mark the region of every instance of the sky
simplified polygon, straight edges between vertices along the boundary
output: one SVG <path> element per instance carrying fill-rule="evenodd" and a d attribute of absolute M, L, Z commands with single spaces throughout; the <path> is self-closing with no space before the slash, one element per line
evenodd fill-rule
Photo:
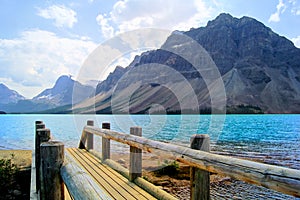
<path fill-rule="evenodd" d="M 109 0 L 58 0 L 54 1 L 50 0 L 41 1 L 35 0 L 20 1 L 16 0 L 0 0 L 0 82 L 17 91 L 27 98 L 32 98 L 46 88 L 52 87 L 59 76 L 64 75 L 72 75 L 76 79 L 85 60 L 99 45 L 117 35 L 142 28 L 153 28 L 184 31 L 206 25 L 208 21 L 212 20 L 221 13 L 228 13 L 235 17 L 250 16 L 260 21 L 277 33 L 293 41 L 296 47 L 300 48 L 300 0 L 253 0 L 249 1 L 235 0 Z M 119 59 L 124 68 L 130 62 L 130 58 Z"/>

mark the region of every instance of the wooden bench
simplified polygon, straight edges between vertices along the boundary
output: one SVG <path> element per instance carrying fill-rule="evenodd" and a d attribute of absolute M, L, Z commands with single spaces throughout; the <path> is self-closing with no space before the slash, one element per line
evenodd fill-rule
<path fill-rule="evenodd" d="M 112 197 L 112 199 L 125 200 L 138 200 L 157 199 L 151 195 L 147 192 L 146 192 L 135 184 L 131 182 L 123 176 L 108 166 L 104 164 L 97 158 L 88 152 L 87 150 L 75 148 L 67 148 L 65 153 L 69 153 L 74 160 L 85 170 L 89 173 L 98 184 L 104 189 L 108 196 Z"/>

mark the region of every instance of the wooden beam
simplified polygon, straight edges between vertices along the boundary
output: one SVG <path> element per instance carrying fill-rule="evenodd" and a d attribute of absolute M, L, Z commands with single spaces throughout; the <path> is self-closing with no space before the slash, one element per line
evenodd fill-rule
<path fill-rule="evenodd" d="M 63 182 L 60 175 L 60 169 L 63 163 L 64 159 L 64 144 L 60 142 L 56 141 L 49 141 L 51 142 L 46 142 L 42 143 L 40 147 L 41 153 L 40 179 L 41 180 L 40 199 L 43 200 L 64 200 L 64 187 Z"/>
<path fill-rule="evenodd" d="M 141 177 L 142 173 L 142 150 L 138 148 L 131 146 L 130 147 L 130 152 L 129 171 L 129 179 L 130 181 L 134 181 L 137 177 Z M 142 128 L 140 127 L 131 127 L 130 130 L 130 134 L 132 135 L 141 137 L 142 135 Z"/>
<path fill-rule="evenodd" d="M 110 139 L 108 139 L 104 137 L 102 137 L 102 161 L 105 161 L 106 159 L 110 159 Z M 102 123 L 102 129 L 105 129 L 110 130 L 110 123 Z"/>
<path fill-rule="evenodd" d="M 170 194 L 149 182 L 144 179 L 145 178 L 137 177 L 134 181 L 134 183 L 149 193 L 154 196 L 158 199 L 163 200 L 175 200 L 178 198 L 176 198 Z M 106 159 L 104 163 L 128 179 L 129 179 L 129 170 L 125 168 L 118 163 L 113 160 L 109 159 Z M 94 154 L 97 158 L 98 154 L 97 153 L 93 152 L 93 156 Z"/>
<path fill-rule="evenodd" d="M 190 198 L 192 200 L 209 200 L 210 198 L 210 173 L 207 171 L 193 167 L 191 167 L 190 170 L 190 185 L 191 183 Z M 210 151 L 210 140 L 209 135 L 200 134 L 196 134 L 191 137 L 190 142 L 191 149 L 200 150 L 208 152 Z"/>
<path fill-rule="evenodd" d="M 142 149 L 149 152 L 152 152 L 156 150 L 161 150 L 173 156 L 175 156 L 178 161 L 185 163 L 191 166 L 211 172 L 225 175 L 236 179 L 266 187 L 280 192 L 298 197 L 300 197 L 300 170 L 290 169 L 288 168 L 271 165 L 235 158 L 227 156 L 218 155 L 207 152 L 195 150 L 177 145 L 155 141 L 141 137 L 131 135 L 108 130 L 85 126 L 84 131 L 110 139 Z"/>
<path fill-rule="evenodd" d="M 87 144 L 86 149 L 88 150 L 93 149 L 94 144 L 94 140 L 93 136 L 95 135 L 91 134 L 87 134 L 87 142 L 86 140 Z M 87 126 L 94 126 L 94 121 L 92 120 L 88 120 L 87 122 Z"/>
<path fill-rule="evenodd" d="M 40 184 L 41 186 L 40 179 L 40 164 L 41 160 L 40 149 L 40 145 L 44 142 L 46 142 L 50 140 L 50 136 L 51 134 L 49 129 L 45 129 L 45 125 L 44 124 L 35 125 L 38 127 L 36 128 L 42 128 L 36 130 L 36 147 L 35 151 L 36 161 L 36 187 L 37 193 L 40 189 Z"/>
<path fill-rule="evenodd" d="M 95 181 L 85 170 L 81 169 L 81 168 L 78 163 L 75 162 L 66 152 L 65 157 L 65 161 L 60 171 L 61 176 L 70 193 L 74 200 L 75 199 L 100 199 L 107 200 L 114 199 L 108 195 Z"/>

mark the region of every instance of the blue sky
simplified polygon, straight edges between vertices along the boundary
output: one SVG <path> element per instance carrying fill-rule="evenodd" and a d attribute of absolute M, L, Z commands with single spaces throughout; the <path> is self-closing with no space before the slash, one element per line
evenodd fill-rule
<path fill-rule="evenodd" d="M 82 64 L 87 57 L 98 45 L 120 33 L 145 27 L 150 28 L 161 28 L 171 30 L 188 30 L 193 27 L 205 26 L 208 21 L 213 19 L 223 12 L 229 13 L 235 17 L 249 16 L 257 19 L 279 34 L 293 41 L 296 46 L 300 48 L 300 0 L 253 0 L 249 1 L 235 0 L 121 0 L 83 0 L 69 1 L 65 0 L 53 1 L 49 0 L 45 1 L 31 0 L 24 1 L 14 0 L 0 0 L 0 81 L 28 98 L 35 96 L 45 88 L 51 87 L 59 75 L 70 74 L 76 77 L 80 70 Z M 126 58 L 123 65 L 130 61 Z"/>

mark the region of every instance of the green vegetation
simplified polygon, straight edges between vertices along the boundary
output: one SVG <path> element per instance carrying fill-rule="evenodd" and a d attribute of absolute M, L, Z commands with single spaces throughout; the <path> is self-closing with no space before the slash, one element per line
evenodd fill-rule
<path fill-rule="evenodd" d="M 264 114 L 263 110 L 260 107 L 251 105 L 246 105 L 240 104 L 242 105 L 234 106 L 227 107 L 226 113 L 229 114 Z"/>
<path fill-rule="evenodd" d="M 179 168 L 179 166 L 178 162 L 174 161 L 164 160 L 163 165 L 162 163 L 162 168 L 156 171 L 157 174 L 162 175 L 174 175 L 178 174 L 180 166 Z"/>
<path fill-rule="evenodd" d="M 1 194 L 5 193 L 10 189 L 12 189 L 13 181 L 16 174 L 19 170 L 17 166 L 13 163 L 12 159 L 14 158 L 14 154 L 12 154 L 10 159 L 0 159 L 0 192 Z"/>

